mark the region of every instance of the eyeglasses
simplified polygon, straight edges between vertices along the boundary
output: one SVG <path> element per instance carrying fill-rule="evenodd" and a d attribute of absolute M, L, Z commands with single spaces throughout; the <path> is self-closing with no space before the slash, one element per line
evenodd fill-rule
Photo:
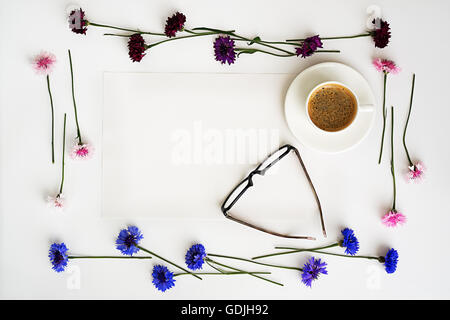
<path fill-rule="evenodd" d="M 270 155 L 252 171 L 248 175 L 245 179 L 240 182 L 230 193 L 222 204 L 221 209 L 226 218 L 255 229 L 277 236 L 286 238 L 315 240 L 315 237 L 303 236 L 287 235 L 272 231 L 242 220 L 232 216 L 229 212 L 231 209 L 246 191 L 253 186 L 253 175 L 259 175 L 264 176 L 267 171 L 292 151 L 294 152 L 302 167 L 305 175 L 313 192 L 319 211 L 323 235 L 326 237 L 326 233 L 322 211 L 321 204 L 313 184 L 311 180 L 298 150 L 291 145 L 285 145 Z"/>

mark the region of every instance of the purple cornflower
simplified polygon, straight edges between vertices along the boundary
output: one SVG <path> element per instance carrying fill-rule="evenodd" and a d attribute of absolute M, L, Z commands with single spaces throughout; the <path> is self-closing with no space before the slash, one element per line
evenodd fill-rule
<path fill-rule="evenodd" d="M 222 65 L 223 64 L 227 63 L 230 65 L 234 63 L 236 58 L 235 46 L 235 42 L 229 37 L 231 36 L 220 36 L 215 39 L 214 44 L 215 61 L 220 61 Z"/>
<path fill-rule="evenodd" d="M 302 59 L 311 56 L 317 49 L 318 48 L 322 48 L 323 44 L 319 35 L 316 35 L 305 39 L 302 43 L 300 47 L 296 48 L 296 55 L 299 56 L 301 55 Z"/>

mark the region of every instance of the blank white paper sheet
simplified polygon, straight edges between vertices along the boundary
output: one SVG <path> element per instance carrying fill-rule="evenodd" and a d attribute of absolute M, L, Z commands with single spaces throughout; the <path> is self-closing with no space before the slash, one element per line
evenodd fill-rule
<path fill-rule="evenodd" d="M 117 218 L 190 219 L 225 219 L 219 207 L 227 195 L 258 163 L 284 143 L 288 131 L 284 116 L 284 97 L 286 90 L 293 78 L 292 74 L 223 74 L 179 73 L 104 73 L 102 213 L 103 217 Z M 311 224 L 315 225 L 314 230 L 320 231 L 320 222 L 316 203 L 298 162 L 292 153 L 264 177 L 256 177 L 254 187 L 236 204 L 236 215 L 277 231 L 292 233 L 311 233 Z"/>

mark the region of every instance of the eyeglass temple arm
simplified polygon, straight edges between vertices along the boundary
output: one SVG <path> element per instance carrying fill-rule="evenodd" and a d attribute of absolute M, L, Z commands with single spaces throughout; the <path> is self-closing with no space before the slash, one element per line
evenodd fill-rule
<path fill-rule="evenodd" d="M 292 147 L 292 149 L 295 153 L 299 160 L 302 167 L 313 192 L 317 203 L 320 215 L 321 223 L 322 230 L 324 237 L 327 237 L 324 220 L 321 206 L 320 201 L 314 186 L 306 168 L 303 162 L 299 152 L 296 148 Z"/>
<path fill-rule="evenodd" d="M 298 239 L 316 240 L 316 238 L 315 237 L 305 236 L 297 236 L 287 235 L 268 230 L 263 228 L 244 221 L 238 219 L 228 214 L 224 214 L 227 218 L 244 225 L 258 230 L 272 235 L 285 238 Z"/>

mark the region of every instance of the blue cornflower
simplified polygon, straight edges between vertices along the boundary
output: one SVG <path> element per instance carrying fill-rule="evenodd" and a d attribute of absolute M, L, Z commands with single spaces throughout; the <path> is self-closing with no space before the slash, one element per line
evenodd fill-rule
<path fill-rule="evenodd" d="M 389 250 L 384 258 L 384 263 L 386 272 L 389 273 L 394 273 L 396 270 L 398 261 L 398 257 L 399 257 L 398 253 L 395 249 L 391 248 Z"/>
<path fill-rule="evenodd" d="M 345 253 L 353 256 L 354 255 L 358 252 L 359 248 L 359 242 L 355 235 L 353 230 L 348 228 L 343 229 L 341 232 L 344 237 L 343 241 L 340 244 L 341 246 L 346 248 Z"/>
<path fill-rule="evenodd" d="M 173 279 L 173 273 L 168 270 L 168 268 L 162 265 L 155 265 L 153 269 L 152 275 L 153 279 L 152 282 L 157 289 L 163 292 L 171 288 L 175 285 L 175 279 Z"/>
<path fill-rule="evenodd" d="M 327 263 L 323 262 L 321 262 L 321 259 L 316 259 L 312 256 L 305 265 L 304 265 L 302 273 L 302 282 L 307 286 L 311 287 L 312 281 L 318 279 L 319 275 L 322 273 L 323 274 L 328 274 L 326 268 Z"/>
<path fill-rule="evenodd" d="M 50 261 L 53 265 L 52 269 L 56 271 L 56 272 L 60 272 L 64 271 L 64 270 L 67 265 L 68 261 L 68 257 L 67 253 L 68 249 L 64 243 L 53 243 L 50 247 L 49 251 L 49 255 Z"/>
<path fill-rule="evenodd" d="M 188 250 L 185 256 L 185 262 L 189 269 L 194 270 L 201 269 L 204 263 L 204 259 L 206 258 L 206 254 L 204 246 L 201 244 L 195 244 Z"/>
<path fill-rule="evenodd" d="M 138 245 L 140 240 L 143 239 L 143 236 L 139 229 L 135 226 L 130 226 L 126 229 L 122 229 L 119 234 L 116 241 L 116 248 L 120 251 L 125 255 L 129 255 L 131 256 L 139 251 Z"/>

